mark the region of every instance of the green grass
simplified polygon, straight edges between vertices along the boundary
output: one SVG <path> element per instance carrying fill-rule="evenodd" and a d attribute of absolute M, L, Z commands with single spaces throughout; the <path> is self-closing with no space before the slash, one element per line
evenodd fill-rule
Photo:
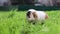
<path fill-rule="evenodd" d="M 26 16 L 24 15 L 26 15 L 26 11 L 22 11 L 16 12 L 18 11 L 11 12 L 13 11 L 8 12 L 4 12 L 0 11 L 0 34 L 60 34 L 60 10 L 55 10 L 57 11 L 46 11 L 47 15 L 48 13 L 49 19 L 46 20 L 44 25 L 41 25 L 38 23 L 34 25 L 27 22 L 26 20 Z"/>

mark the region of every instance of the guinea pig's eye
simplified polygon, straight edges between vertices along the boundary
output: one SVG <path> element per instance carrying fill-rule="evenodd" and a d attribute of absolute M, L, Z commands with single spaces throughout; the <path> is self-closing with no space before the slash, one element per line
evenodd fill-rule
<path fill-rule="evenodd" d="M 29 11 L 28 13 L 27 11 L 27 16 L 30 18 L 31 11 Z"/>

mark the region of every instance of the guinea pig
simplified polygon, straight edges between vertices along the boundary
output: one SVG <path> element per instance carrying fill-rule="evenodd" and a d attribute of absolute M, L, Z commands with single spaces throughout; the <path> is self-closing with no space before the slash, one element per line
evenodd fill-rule
<path fill-rule="evenodd" d="M 37 21 L 44 22 L 48 17 L 48 15 L 43 11 L 38 11 L 34 9 L 29 9 L 26 14 L 26 17 L 29 22 L 33 22 Z"/>

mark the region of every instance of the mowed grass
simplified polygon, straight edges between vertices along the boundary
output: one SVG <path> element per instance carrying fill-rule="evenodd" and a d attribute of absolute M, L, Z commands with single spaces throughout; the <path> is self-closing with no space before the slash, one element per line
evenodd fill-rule
<path fill-rule="evenodd" d="M 26 11 L 18 11 L 20 12 L 14 11 L 12 11 L 8 12 L 10 11 L 7 12 L 3 11 L 5 12 L 0 11 L 0 34 L 60 34 L 60 10 L 55 10 L 57 11 L 46 11 L 47 15 L 48 13 L 49 18 L 46 20 L 45 21 L 44 25 L 40 25 L 39 23 L 34 24 L 36 25 L 30 24 L 28 21 L 27 23 L 26 16 Z"/>

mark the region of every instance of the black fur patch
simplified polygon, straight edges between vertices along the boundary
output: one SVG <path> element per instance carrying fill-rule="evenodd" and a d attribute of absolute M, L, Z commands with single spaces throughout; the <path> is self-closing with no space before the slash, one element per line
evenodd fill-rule
<path fill-rule="evenodd" d="M 31 11 L 30 11 L 28 12 L 27 13 L 27 17 L 30 18 Z"/>

